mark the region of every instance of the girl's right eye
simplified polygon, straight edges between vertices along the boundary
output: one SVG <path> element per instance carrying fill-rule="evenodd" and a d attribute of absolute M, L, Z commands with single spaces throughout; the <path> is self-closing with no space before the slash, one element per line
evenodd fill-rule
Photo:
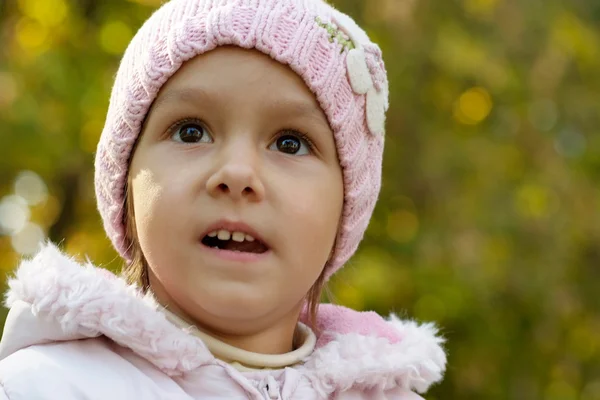
<path fill-rule="evenodd" d="M 213 140 L 209 133 L 207 131 L 201 124 L 193 122 L 188 122 L 175 126 L 173 130 L 172 139 L 178 142 L 185 143 L 211 143 Z"/>

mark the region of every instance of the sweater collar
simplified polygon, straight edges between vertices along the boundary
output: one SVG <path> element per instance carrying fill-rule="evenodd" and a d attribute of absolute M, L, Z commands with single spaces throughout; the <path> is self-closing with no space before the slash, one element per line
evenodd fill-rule
<path fill-rule="evenodd" d="M 228 344 L 217 338 L 201 330 L 194 325 L 188 322 L 158 303 L 150 292 L 146 296 L 146 300 L 152 304 L 166 316 L 167 320 L 184 331 L 199 338 L 206 346 L 213 356 L 223 361 L 228 363 L 241 372 L 249 372 L 258 370 L 273 369 L 280 369 L 293 366 L 300 363 L 313 353 L 316 343 L 316 337 L 312 330 L 303 323 L 299 322 L 297 328 L 301 342 L 297 348 L 290 352 L 283 354 L 263 354 L 244 350 Z"/>

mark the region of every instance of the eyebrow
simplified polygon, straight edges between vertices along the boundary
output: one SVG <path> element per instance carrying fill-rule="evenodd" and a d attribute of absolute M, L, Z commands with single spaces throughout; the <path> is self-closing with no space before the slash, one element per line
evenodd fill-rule
<path fill-rule="evenodd" d="M 177 103 L 182 102 L 186 103 L 199 104 L 208 101 L 211 97 L 203 88 L 182 88 L 180 89 L 176 89 L 168 90 L 159 95 L 152 106 L 153 109 L 157 109 L 170 103 Z"/>
<path fill-rule="evenodd" d="M 312 119 L 317 122 L 324 123 L 329 126 L 327 118 L 325 114 L 318 105 L 315 105 L 302 100 L 298 101 L 293 99 L 286 98 L 272 103 L 265 104 L 269 111 L 274 113 L 279 112 L 284 112 L 291 117 L 304 117 Z"/>
<path fill-rule="evenodd" d="M 273 102 L 263 103 L 264 108 L 271 114 L 283 113 L 287 116 L 292 117 L 303 117 L 311 119 L 317 122 L 326 124 L 329 128 L 329 123 L 327 117 L 318 104 L 316 105 L 303 100 L 298 100 L 291 98 L 283 98 Z M 157 98 L 152 106 L 153 109 L 158 109 L 171 103 L 176 104 L 182 102 L 190 104 L 194 104 L 219 103 L 219 93 L 210 93 L 200 87 L 191 87 L 168 90 L 163 93 Z"/>

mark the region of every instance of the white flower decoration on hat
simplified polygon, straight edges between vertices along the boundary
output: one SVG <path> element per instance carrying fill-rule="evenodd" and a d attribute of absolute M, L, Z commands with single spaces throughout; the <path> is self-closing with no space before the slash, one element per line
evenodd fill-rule
<path fill-rule="evenodd" d="M 380 49 L 372 43 L 366 34 L 355 22 L 345 15 L 336 15 L 336 24 L 345 31 L 354 44 L 354 48 L 349 51 L 347 57 L 347 72 L 350 83 L 355 93 L 359 95 L 366 95 L 366 116 L 368 128 L 373 135 L 384 135 L 385 129 L 385 112 L 389 109 L 388 96 L 388 83 Z"/>

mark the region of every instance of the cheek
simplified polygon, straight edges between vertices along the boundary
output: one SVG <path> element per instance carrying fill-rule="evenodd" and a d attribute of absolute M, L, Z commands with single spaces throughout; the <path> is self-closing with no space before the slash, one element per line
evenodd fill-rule
<path fill-rule="evenodd" d="M 132 188 L 135 220 L 138 231 L 138 235 L 144 236 L 150 227 L 154 219 L 153 217 L 163 197 L 164 190 L 150 170 L 142 170 L 135 174 L 131 182 Z"/>
<path fill-rule="evenodd" d="M 176 221 L 181 221 L 181 216 L 177 214 L 181 208 L 169 206 L 179 202 L 181 194 L 177 190 L 174 180 L 164 179 L 162 172 L 149 168 L 140 170 L 134 176 L 131 182 L 132 186 L 134 213 L 139 244 L 151 271 L 165 287 L 178 287 L 182 275 L 167 266 L 182 264 L 176 241 L 172 239 L 180 237 L 181 230 Z"/>
<path fill-rule="evenodd" d="M 284 208 L 286 215 L 281 223 L 293 230 L 290 234 L 295 239 L 289 243 L 296 248 L 294 252 L 306 261 L 310 258 L 312 262 L 324 263 L 327 259 L 332 248 L 337 233 L 343 205 L 343 186 L 341 172 L 337 169 L 332 168 L 320 174 L 318 179 L 310 179 L 295 182 L 294 189 L 286 190 L 285 195 L 287 204 Z"/>
<path fill-rule="evenodd" d="M 132 180 L 132 184 L 134 213 L 139 243 L 148 262 L 153 266 L 163 265 L 172 256 L 174 245 L 169 238 L 179 237 L 181 229 L 177 222 L 182 220 L 182 216 L 178 215 L 183 207 L 172 207 L 172 204 L 181 204 L 181 193 L 177 191 L 176 180 L 164 180 L 161 174 L 151 169 L 146 169 L 138 172 Z"/>

